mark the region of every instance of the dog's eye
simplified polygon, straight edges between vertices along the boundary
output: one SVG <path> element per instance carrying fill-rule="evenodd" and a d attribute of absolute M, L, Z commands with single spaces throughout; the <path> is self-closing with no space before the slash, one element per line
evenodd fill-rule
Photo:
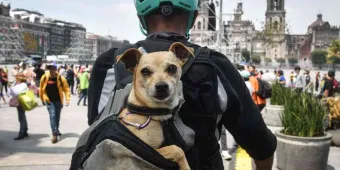
<path fill-rule="evenodd" d="M 175 74 L 177 71 L 177 67 L 174 65 L 170 65 L 167 70 L 168 73 Z"/>
<path fill-rule="evenodd" d="M 142 75 L 145 76 L 151 75 L 151 71 L 149 69 L 145 68 L 144 67 L 141 71 Z"/>

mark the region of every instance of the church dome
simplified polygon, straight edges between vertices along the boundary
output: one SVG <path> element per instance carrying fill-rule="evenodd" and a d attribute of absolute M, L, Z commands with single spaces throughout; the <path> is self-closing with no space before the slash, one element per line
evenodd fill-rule
<path fill-rule="evenodd" d="M 312 23 L 308 28 L 309 32 L 315 29 L 315 28 L 323 26 L 323 25 L 327 22 L 323 21 L 322 16 L 322 14 L 318 14 L 317 16 L 317 20 Z"/>

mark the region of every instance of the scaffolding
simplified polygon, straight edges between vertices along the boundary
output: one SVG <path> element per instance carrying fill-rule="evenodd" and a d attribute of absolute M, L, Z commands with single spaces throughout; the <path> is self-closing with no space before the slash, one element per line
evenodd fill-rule
<path fill-rule="evenodd" d="M 24 55 L 24 43 L 22 39 L 23 35 L 22 31 L 15 25 L 14 20 L 10 17 L 0 16 L 0 60 L 1 62 L 12 61 L 21 60 Z"/>
<path fill-rule="evenodd" d="M 87 47 L 91 44 L 87 43 L 86 35 L 86 31 L 76 30 L 71 30 L 70 36 L 71 41 L 70 42 L 70 46 L 63 55 L 67 55 L 68 57 L 67 61 L 89 61 L 93 60 L 93 51 L 89 50 L 92 48 Z"/>
<path fill-rule="evenodd" d="M 216 18 L 217 23 L 218 27 L 216 27 L 209 22 L 208 21 L 208 25 L 217 31 L 202 30 L 196 31 L 198 30 L 192 31 L 192 35 L 191 40 L 199 45 L 204 46 L 206 46 L 223 54 L 227 56 L 228 52 L 228 47 L 229 42 L 225 35 L 226 33 L 224 29 L 222 17 L 225 16 L 230 16 L 230 17 L 234 14 L 226 13 L 222 14 L 222 0 L 220 0 L 220 2 L 215 4 L 220 8 L 219 14 L 216 13 L 215 10 L 210 7 L 210 1 L 203 1 L 201 4 L 201 10 L 206 9 L 214 15 L 215 16 L 208 16 L 208 19 L 212 18 L 210 17 Z"/>

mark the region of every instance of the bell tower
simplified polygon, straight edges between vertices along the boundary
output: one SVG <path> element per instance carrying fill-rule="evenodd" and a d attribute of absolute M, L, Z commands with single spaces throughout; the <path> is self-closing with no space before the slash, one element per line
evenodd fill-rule
<path fill-rule="evenodd" d="M 274 59 L 283 58 L 285 58 L 285 48 L 286 50 L 285 41 L 286 19 L 285 0 L 267 0 L 267 8 L 265 16 L 265 28 L 271 36 L 266 40 L 267 42 L 266 53 L 266 57 Z"/>
<path fill-rule="evenodd" d="M 274 31 L 279 34 L 283 34 L 285 33 L 286 23 L 286 17 L 285 4 L 285 0 L 267 0 L 266 20 L 266 26 L 270 28 Z"/>

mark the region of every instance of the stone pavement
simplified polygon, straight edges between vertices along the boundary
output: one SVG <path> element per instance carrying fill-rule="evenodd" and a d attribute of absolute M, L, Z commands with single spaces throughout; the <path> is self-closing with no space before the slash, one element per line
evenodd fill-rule
<path fill-rule="evenodd" d="M 26 113 L 28 124 L 28 129 L 29 137 L 23 140 L 17 141 L 12 140 L 18 135 L 19 124 L 17 116 L 17 112 L 15 108 L 11 108 L 6 105 L 0 104 L 0 170 L 68 170 L 73 151 L 79 136 L 87 127 L 87 110 L 85 106 L 76 106 L 77 97 L 73 95 L 71 105 L 63 108 L 60 123 L 60 130 L 63 135 L 61 136 L 60 141 L 56 144 L 51 144 L 50 140 L 51 136 L 49 117 L 46 107 L 40 106 L 34 110 Z M 336 148 L 332 147 L 329 159 L 329 170 L 333 170 L 340 169 L 340 148 Z M 226 170 L 235 170 L 235 149 L 232 150 L 233 161 L 224 161 Z M 232 148 L 232 137 L 227 134 L 228 147 Z M 237 164 L 244 164 L 244 160 L 237 160 Z M 248 157 L 246 161 L 252 161 Z M 250 165 L 254 166 L 253 161 Z M 242 170 L 249 170 L 247 169 L 241 169 Z"/>

